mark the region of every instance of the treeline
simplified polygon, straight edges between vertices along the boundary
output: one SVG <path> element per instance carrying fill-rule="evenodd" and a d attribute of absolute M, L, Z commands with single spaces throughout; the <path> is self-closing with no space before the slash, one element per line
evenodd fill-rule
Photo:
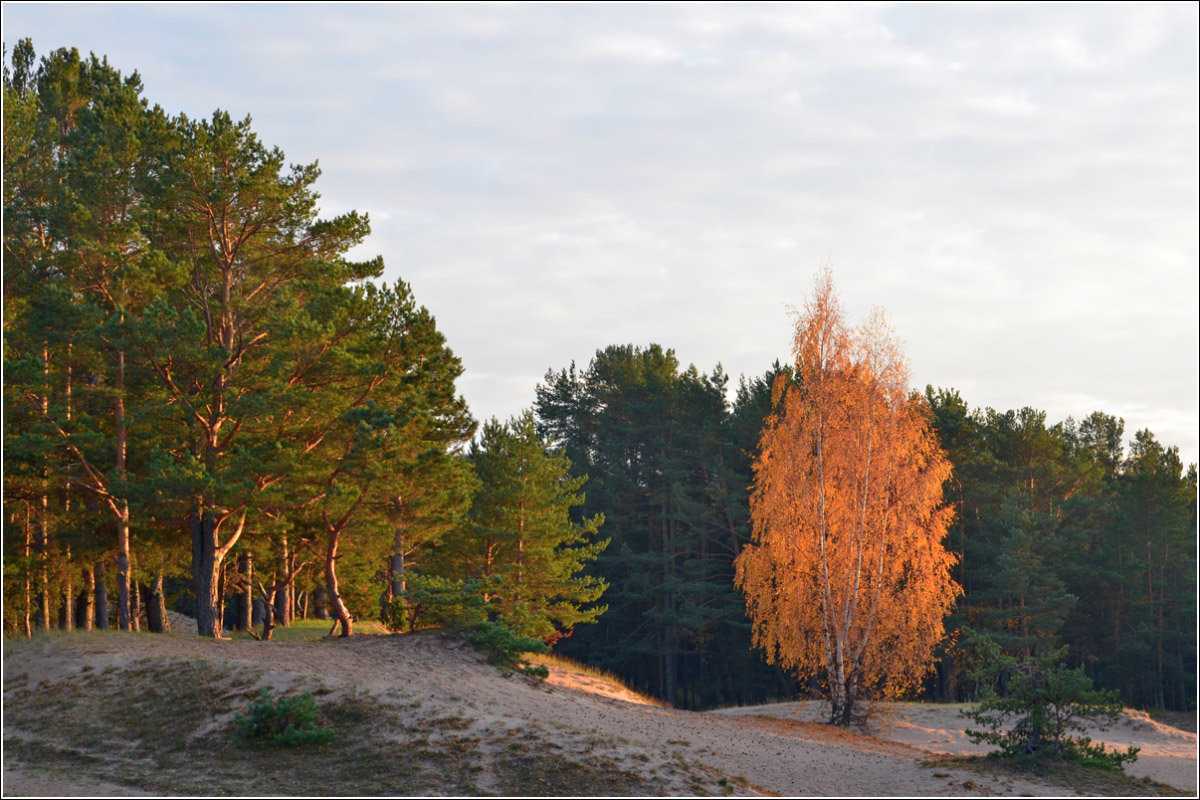
<path fill-rule="evenodd" d="M 336 619 L 347 636 L 356 617 L 384 618 L 395 628 L 409 627 L 434 610 L 415 598 L 411 577 L 436 582 L 444 604 L 475 599 L 517 635 L 559 636 L 598 613 L 602 582 L 575 574 L 603 545 L 592 536 L 600 519 L 576 526 L 567 515 L 583 499 L 563 457 L 545 452 L 529 418 L 489 424 L 475 441 L 476 423 L 454 386 L 463 369 L 427 310 L 417 305 L 407 284 L 381 285 L 382 259 L 354 262 L 346 254 L 370 232 L 367 218 L 354 212 L 327 219 L 318 217 L 317 164 L 287 166 L 282 151 L 262 144 L 249 124 L 218 111 L 205 121 L 170 115 L 144 101 L 138 74 L 123 76 L 106 61 L 63 48 L 37 61 L 30 41 L 19 42 L 4 70 L 4 618 L 5 632 L 29 635 L 35 629 L 108 627 L 165 629 L 167 606 L 182 601 L 204 635 L 219 636 L 225 624 L 249 629 L 257 605 L 267 635 L 299 610 Z M 180 584 L 188 596 L 167 597 Z"/>
<path fill-rule="evenodd" d="M 1197 648 L 1197 465 L 1183 466 L 1177 448 L 1161 445 L 1149 430 L 1138 431 L 1126 452 L 1123 420 L 1098 411 L 1082 419 L 1047 425 L 1045 413 L 1031 408 L 1003 412 L 969 408 L 956 391 L 926 389 L 934 421 L 956 471 L 944 495 L 959 511 L 948 545 L 962 555 L 956 576 L 966 592 L 947 626 L 989 633 L 1009 654 L 1029 654 L 1068 644 L 1072 664 L 1084 667 L 1100 687 L 1119 690 L 1125 703 L 1136 706 L 1188 710 L 1196 708 Z M 940 663 L 937 691 L 945 697 L 963 698 L 967 689 L 953 653 Z"/>
<path fill-rule="evenodd" d="M 943 496 L 958 512 L 946 544 L 960 559 L 954 573 L 965 592 L 946 625 L 954 633 L 926 686 L 932 696 L 948 700 L 970 700 L 976 688 L 966 679 L 965 656 L 956 645 L 968 630 L 990 636 L 1012 655 L 1026 655 L 1069 644 L 1072 665 L 1083 666 L 1101 687 L 1118 689 L 1127 704 L 1191 710 L 1196 707 L 1196 468 L 1182 466 L 1177 449 L 1159 444 L 1150 431 L 1139 431 L 1126 454 L 1123 422 L 1102 412 L 1048 426 L 1044 411 L 971 409 L 953 389 L 925 391 L 933 423 L 955 468 Z M 742 598 L 732 587 L 733 559 L 749 539 L 748 493 L 763 420 L 771 408 L 774 376 L 792 371 L 778 365 L 758 379 L 742 382 L 731 405 L 725 402 L 726 379 L 718 366 L 710 376 L 680 367 L 671 350 L 607 347 L 586 368 L 550 372 L 536 394 L 540 425 L 591 480 L 585 510 L 603 510 L 611 543 L 594 568 L 609 584 L 607 614 L 563 644 L 564 651 L 616 671 L 634 685 L 684 707 L 760 702 L 795 691 L 795 684 L 749 655 L 750 635 Z"/>

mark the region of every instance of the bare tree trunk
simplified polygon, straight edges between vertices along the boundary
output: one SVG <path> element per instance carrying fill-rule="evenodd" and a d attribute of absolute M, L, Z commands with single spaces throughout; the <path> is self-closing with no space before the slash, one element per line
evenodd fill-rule
<path fill-rule="evenodd" d="M 393 551 L 388 560 L 388 580 L 385 591 L 381 597 L 381 617 L 388 618 L 393 600 L 403 597 L 406 590 L 406 584 L 403 528 L 398 526 L 395 535 Z M 406 607 L 405 620 L 409 618 Z"/>
<path fill-rule="evenodd" d="M 118 628 L 127 631 L 136 629 L 136 618 L 131 609 L 131 569 L 130 514 L 128 501 L 122 497 L 116 502 L 117 522 L 117 606 Z M 124 400 L 125 378 L 125 354 L 123 350 L 117 352 L 117 359 L 115 379 L 115 396 L 114 423 L 116 440 L 115 447 L 115 466 L 119 479 L 125 479 L 127 435 Z"/>
<path fill-rule="evenodd" d="M 325 585 L 318 585 L 313 591 L 313 604 L 315 608 L 314 613 L 315 618 L 323 620 L 329 619 L 329 613 L 327 605 L 327 595 Z"/>
<path fill-rule="evenodd" d="M 92 630 L 95 626 L 96 603 L 95 599 L 96 589 L 96 578 L 94 569 L 85 567 L 81 571 L 84 587 L 77 598 L 76 615 L 76 627 L 85 630 Z"/>
<path fill-rule="evenodd" d="M 253 604 L 254 600 L 253 589 L 253 567 L 252 554 L 248 551 L 243 551 L 239 557 L 239 569 L 244 586 L 239 594 L 237 630 L 248 631 L 253 627 Z"/>
<path fill-rule="evenodd" d="M 332 612 L 341 625 L 340 637 L 347 637 L 351 635 L 352 629 L 352 618 L 345 606 L 339 594 L 336 572 L 336 562 L 340 531 L 331 530 L 329 533 L 325 569 L 327 589 Z"/>
<path fill-rule="evenodd" d="M 37 626 L 39 630 L 48 631 L 51 626 L 51 610 L 52 606 L 50 586 L 49 565 L 50 554 L 49 542 L 50 538 L 48 517 L 49 499 L 47 494 L 41 494 L 41 513 L 39 523 L 39 536 L 36 545 L 39 568 L 37 595 L 38 603 Z"/>
<path fill-rule="evenodd" d="M 107 590 L 105 579 L 105 566 L 103 561 L 97 561 L 94 566 L 95 582 L 95 611 L 97 628 L 107 630 L 110 626 Z"/>
<path fill-rule="evenodd" d="M 192 557 L 193 589 L 196 601 L 197 631 L 199 635 L 220 638 L 222 629 L 217 607 L 220 563 L 217 556 L 218 546 L 216 523 L 210 512 L 199 510 L 194 512 L 190 520 L 193 550 Z"/>
<path fill-rule="evenodd" d="M 141 631 L 141 619 L 143 611 L 141 605 L 141 594 L 140 589 L 136 581 L 131 581 L 130 588 L 130 602 L 131 624 L 133 631 Z"/>
<path fill-rule="evenodd" d="M 389 574 L 389 580 L 387 597 L 388 601 L 403 595 L 406 589 L 405 582 L 405 567 L 404 560 L 405 540 L 403 524 L 398 522 L 395 529 L 393 547 L 388 566 Z M 403 497 L 397 496 L 392 502 L 397 515 L 401 514 L 403 510 Z"/>
<path fill-rule="evenodd" d="M 96 625 L 98 629 L 107 630 L 110 626 L 109 611 L 104 561 L 99 560 L 94 564 L 95 586 L 95 605 Z"/>
<path fill-rule="evenodd" d="M 23 523 L 24 533 L 23 553 L 25 562 L 23 585 L 24 611 L 22 620 L 24 633 L 27 639 L 32 636 L 32 610 L 33 600 L 31 575 L 33 546 L 33 540 L 30 505 L 28 501 L 23 501 L 25 510 Z"/>
<path fill-rule="evenodd" d="M 218 577 L 216 601 L 216 612 L 219 628 L 223 633 L 225 629 L 226 609 L 226 601 L 228 581 L 228 565 L 222 561 L 219 561 L 218 568 Z"/>
<path fill-rule="evenodd" d="M 290 577 L 290 558 L 287 535 L 280 536 L 279 543 L 278 562 L 275 575 L 280 576 L 285 583 L 273 592 L 274 615 L 278 626 L 287 627 L 291 621 L 289 597 L 288 589 L 291 584 Z"/>
<path fill-rule="evenodd" d="M 275 603 L 278 591 L 278 585 L 276 582 L 276 576 L 272 574 L 271 581 L 271 590 L 262 589 L 262 619 L 263 631 L 260 637 L 261 641 L 270 641 L 275 625 Z"/>
<path fill-rule="evenodd" d="M 286 618 L 289 625 L 297 619 L 297 611 L 298 613 L 296 582 L 298 575 L 296 564 L 299 556 L 294 549 L 290 549 L 287 561 L 287 581 L 284 588 L 286 595 L 286 605 L 287 613 Z"/>
<path fill-rule="evenodd" d="M 64 631 L 70 631 L 75 629 L 74 612 L 74 597 L 73 588 L 69 568 L 64 571 L 61 584 L 59 610 L 59 628 Z M 64 555 L 64 564 L 70 565 L 70 546 L 67 544 Z"/>
<path fill-rule="evenodd" d="M 148 631 L 155 633 L 165 633 L 170 631 L 170 624 L 166 612 L 166 606 L 163 585 L 164 575 L 160 570 L 156 575 L 152 583 L 147 596 L 147 613 Z"/>
<path fill-rule="evenodd" d="M 39 536 L 36 549 L 39 555 L 40 571 L 38 589 L 39 611 L 37 617 L 38 628 L 47 632 L 51 626 L 51 599 L 48 563 L 50 555 L 49 510 L 49 469 L 43 471 L 41 502 L 41 512 L 39 522 Z M 43 376 L 48 384 L 49 378 L 49 350 L 47 342 L 43 342 L 42 353 Z M 41 396 L 41 410 L 44 417 L 49 417 L 49 394 Z"/>

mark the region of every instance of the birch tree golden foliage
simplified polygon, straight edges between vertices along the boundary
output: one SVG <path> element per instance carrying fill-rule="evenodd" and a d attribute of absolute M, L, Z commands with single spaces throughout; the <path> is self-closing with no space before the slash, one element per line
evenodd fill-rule
<path fill-rule="evenodd" d="M 861 328 L 847 329 L 828 270 L 818 280 L 815 294 L 797 317 L 794 342 L 796 379 L 776 379 L 774 409 L 762 435 L 751 504 L 753 539 L 736 561 L 736 582 L 744 593 L 756 645 L 766 650 L 767 659 L 802 676 L 820 675 L 827 692 L 830 722 L 845 725 L 857 720 L 860 700 L 893 697 L 917 684 L 931 665 L 935 646 L 944 635 L 943 620 L 961 590 L 949 573 L 956 558 L 941 545 L 953 512 L 942 505 L 942 485 L 952 470 L 930 426 L 922 397 L 908 390 L 907 367 L 899 345 L 878 312 Z"/>

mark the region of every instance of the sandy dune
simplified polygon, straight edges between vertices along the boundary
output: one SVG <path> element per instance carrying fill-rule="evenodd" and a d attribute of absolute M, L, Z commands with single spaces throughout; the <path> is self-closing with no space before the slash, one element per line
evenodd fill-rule
<path fill-rule="evenodd" d="M 1062 790 L 1030 782 L 984 778 L 975 773 L 925 767 L 920 763 L 932 753 L 966 753 L 978 750 L 964 737 L 960 707 L 896 703 L 868 735 L 816 725 L 817 703 L 788 703 L 703 713 L 656 708 L 604 681 L 572 670 L 553 668 L 549 681 L 540 685 L 521 678 L 505 678 L 457 638 L 449 635 L 369 636 L 315 643 L 213 641 L 187 635 L 165 636 L 114 634 L 5 643 L 5 693 L 21 686 L 9 676 L 28 675 L 25 685 L 75 679 L 82 671 L 127 665 L 148 657 L 198 658 L 261 670 L 263 682 L 280 690 L 312 688 L 316 682 L 334 691 L 367 691 L 384 702 L 422 699 L 421 714 L 460 714 L 479 732 L 520 728 L 545 739 L 552 750 L 578 754 L 599 746 L 631 770 L 684 761 L 700 766 L 704 790 L 722 794 L 719 777 L 744 778 L 749 788 L 735 779 L 736 793 L 776 792 L 784 796 L 907 796 L 1060 795 Z M 1143 753 L 1128 771 L 1196 792 L 1197 737 L 1132 712 L 1109 732 L 1093 732 L 1093 739 L 1115 745 L 1137 744 Z M 118 787 L 79 781 L 45 784 L 5 758 L 4 795 L 43 793 L 65 796 L 133 794 Z M 668 786 L 671 794 L 691 794 L 697 785 L 695 776 Z"/>
<path fill-rule="evenodd" d="M 1125 710 L 1115 725 L 1106 730 L 1092 728 L 1085 732 L 1094 742 L 1102 742 L 1111 748 L 1123 750 L 1131 745 L 1140 748 L 1138 759 L 1125 767 L 1128 774 L 1138 777 L 1146 777 L 1184 789 L 1197 792 L 1197 734 L 1155 722 L 1144 711 Z M 880 717 L 871 723 L 870 732 L 874 737 L 915 748 L 925 752 L 958 755 L 985 753 L 989 747 L 972 743 L 962 729 L 971 722 L 960 714 L 965 705 L 909 703 L 886 704 Z M 817 702 L 785 703 L 745 708 L 723 710 L 715 713 L 730 715 L 755 714 L 809 722 L 819 720 L 820 708 Z"/>

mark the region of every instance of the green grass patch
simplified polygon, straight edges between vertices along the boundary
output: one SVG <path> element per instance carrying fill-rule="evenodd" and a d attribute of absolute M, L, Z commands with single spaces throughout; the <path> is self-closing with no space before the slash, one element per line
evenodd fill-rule
<path fill-rule="evenodd" d="M 305 619 L 293 620 L 289 626 L 273 628 L 271 642 L 306 642 L 317 641 L 328 638 L 332 627 L 334 634 L 332 638 L 337 638 L 337 632 L 341 627 L 333 628 L 335 620 Z M 361 620 L 354 623 L 354 635 L 388 634 L 387 630 L 380 622 L 372 620 Z M 229 634 L 234 640 L 255 640 L 255 636 L 246 632 L 234 631 Z M 261 625 L 254 629 L 255 634 L 261 634 Z"/>

